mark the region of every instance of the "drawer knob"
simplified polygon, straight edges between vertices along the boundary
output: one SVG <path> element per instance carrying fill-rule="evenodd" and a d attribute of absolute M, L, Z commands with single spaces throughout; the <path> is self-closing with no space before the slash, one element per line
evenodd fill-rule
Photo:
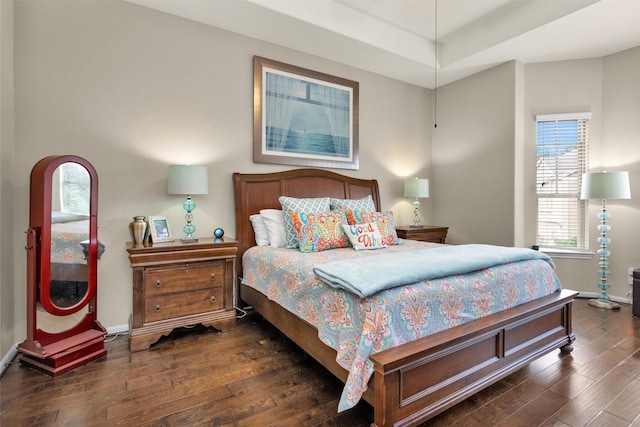
<path fill-rule="evenodd" d="M 216 301 L 216 297 L 215 296 L 211 296 L 210 298 L 210 302 L 213 303 L 217 302 Z"/>
<path fill-rule="evenodd" d="M 210 276 L 210 280 L 213 281 L 214 281 L 216 276 L 215 273 L 211 273 Z"/>
<path fill-rule="evenodd" d="M 159 279 L 155 281 L 155 285 L 158 289 L 161 285 L 161 282 Z"/>
<path fill-rule="evenodd" d="M 156 304 L 155 309 L 156 312 L 159 312 L 161 307 L 160 304 Z"/>

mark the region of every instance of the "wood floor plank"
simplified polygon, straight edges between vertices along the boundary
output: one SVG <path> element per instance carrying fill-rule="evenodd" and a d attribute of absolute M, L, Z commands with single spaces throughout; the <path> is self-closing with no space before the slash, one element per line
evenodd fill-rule
<path fill-rule="evenodd" d="M 578 369 L 577 372 L 587 377 L 595 380 L 599 379 L 610 371 L 622 361 L 628 358 L 638 350 L 634 345 L 627 345 L 630 343 L 634 343 L 636 339 L 629 337 L 621 341 L 618 339 L 610 339 L 608 343 L 609 345 L 609 349 L 593 360 L 587 363 Z"/>
<path fill-rule="evenodd" d="M 590 423 L 586 424 L 587 427 L 604 427 L 602 426 L 611 427 L 625 427 L 629 425 L 629 422 L 605 411 L 603 411 L 594 418 Z"/>
<path fill-rule="evenodd" d="M 573 399 L 590 387 L 595 383 L 595 380 L 584 376 L 576 372 L 574 372 L 551 387 L 550 390 L 569 399 Z"/>
<path fill-rule="evenodd" d="M 640 382 L 637 378 L 621 391 L 605 409 L 605 411 L 625 420 L 630 423 L 640 416 Z"/>
<path fill-rule="evenodd" d="M 500 422 L 494 425 L 497 427 L 512 427 L 538 425 L 542 424 L 570 400 L 563 396 L 557 394 L 552 391 L 547 390 L 528 403 L 523 406 Z"/>
<path fill-rule="evenodd" d="M 174 391 L 158 396 L 158 400 L 151 401 L 149 397 L 144 398 L 149 402 L 144 407 L 136 404 L 138 400 L 135 395 L 129 396 L 132 400 L 119 403 L 107 406 L 107 421 L 114 423 L 126 422 L 129 425 L 137 425 L 156 420 L 161 420 L 170 415 L 180 411 L 185 411 L 203 404 L 208 404 L 222 400 L 230 396 L 224 385 L 212 387 L 193 393 L 186 394 L 183 392 Z"/>
<path fill-rule="evenodd" d="M 551 364 L 544 370 L 531 377 L 531 381 L 533 381 L 538 385 L 546 389 L 551 388 L 572 374 L 575 373 L 576 369 L 571 358 L 566 356 L 562 356 L 559 354 L 555 354 L 556 358 L 555 363 Z"/>
<path fill-rule="evenodd" d="M 324 403 L 334 402 L 337 409 L 337 403 L 335 399 L 336 388 L 322 389 L 318 390 L 313 381 L 309 380 L 304 383 L 290 385 L 276 389 L 274 396 L 277 406 L 266 410 L 255 415 L 238 421 L 239 426 L 273 425 L 278 426 L 313 426 L 320 425 L 330 419 L 329 415 L 324 408 Z"/>
<path fill-rule="evenodd" d="M 540 424 L 540 427 L 572 427 L 568 425 L 552 417 L 552 418 L 547 419 L 544 423 Z"/>

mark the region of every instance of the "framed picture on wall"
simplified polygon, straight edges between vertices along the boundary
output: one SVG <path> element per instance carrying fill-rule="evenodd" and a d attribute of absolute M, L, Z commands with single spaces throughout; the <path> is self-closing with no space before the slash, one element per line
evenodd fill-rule
<path fill-rule="evenodd" d="M 350 169 L 359 169 L 358 147 L 358 106 L 359 86 L 357 82 L 255 56 L 254 61 L 254 162 Z"/>
<path fill-rule="evenodd" d="M 149 231 L 153 242 L 166 242 L 175 240 L 171 231 L 168 219 L 166 217 L 158 216 L 148 216 L 149 227 Z"/>

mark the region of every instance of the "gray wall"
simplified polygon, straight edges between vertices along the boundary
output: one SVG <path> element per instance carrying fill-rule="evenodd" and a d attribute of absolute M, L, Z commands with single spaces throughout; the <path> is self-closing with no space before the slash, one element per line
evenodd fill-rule
<path fill-rule="evenodd" d="M 14 106 L 13 63 L 13 2 L 0 1 L 0 220 L 0 358 L 15 344 L 14 333 L 15 318 L 14 301 L 16 287 L 14 285 L 14 252 L 12 243 L 14 234 L 13 211 L 13 187 L 14 171 L 13 165 L 14 151 Z"/>
<path fill-rule="evenodd" d="M 515 104 L 514 93 L 515 63 L 511 62 L 437 89 L 438 125 L 433 132 L 433 196 L 437 201 L 434 205 L 434 220 L 439 224 L 451 226 L 449 242 L 454 243 L 474 242 L 509 246 L 514 244 L 514 202 L 515 168 L 514 164 Z"/>

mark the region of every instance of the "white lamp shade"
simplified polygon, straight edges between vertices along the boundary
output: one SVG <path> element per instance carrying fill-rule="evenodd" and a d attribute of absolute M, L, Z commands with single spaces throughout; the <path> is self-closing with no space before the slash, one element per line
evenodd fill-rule
<path fill-rule="evenodd" d="M 204 194 L 208 194 L 208 175 L 206 166 L 190 165 L 169 165 L 168 186 L 168 194 L 182 194 L 187 195 Z"/>
<path fill-rule="evenodd" d="M 619 172 L 609 172 L 587 173 L 582 175 L 581 199 L 631 199 L 630 191 L 629 174 L 627 171 L 621 171 Z"/>
<path fill-rule="evenodd" d="M 423 179 L 415 178 L 405 180 L 404 185 L 404 197 L 411 198 L 429 198 L 429 179 Z"/>

